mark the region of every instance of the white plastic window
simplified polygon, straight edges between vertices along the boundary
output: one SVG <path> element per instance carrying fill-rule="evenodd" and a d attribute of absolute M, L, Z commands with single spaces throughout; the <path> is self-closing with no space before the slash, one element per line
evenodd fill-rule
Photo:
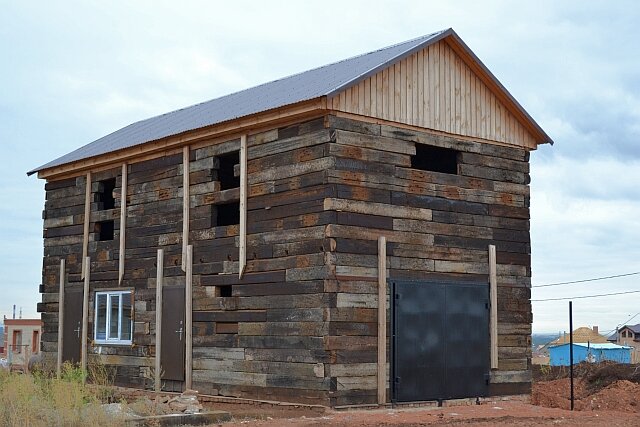
<path fill-rule="evenodd" d="M 109 291 L 107 292 L 96 292 L 95 297 L 94 341 L 98 344 L 132 344 L 133 319 L 132 291 Z"/>

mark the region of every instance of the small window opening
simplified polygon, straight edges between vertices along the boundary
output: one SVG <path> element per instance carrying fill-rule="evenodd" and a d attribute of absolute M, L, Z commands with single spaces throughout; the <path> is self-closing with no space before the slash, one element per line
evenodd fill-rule
<path fill-rule="evenodd" d="M 216 322 L 215 327 L 215 332 L 218 334 L 237 334 L 238 332 L 238 322 Z"/>
<path fill-rule="evenodd" d="M 39 352 L 39 331 L 35 330 L 32 334 L 32 353 L 34 353 L 34 354 Z"/>
<path fill-rule="evenodd" d="M 235 166 L 240 163 L 240 155 L 238 150 L 233 152 L 218 156 L 219 164 L 218 175 L 218 179 L 220 183 L 220 189 L 224 190 L 236 188 L 240 187 L 240 177 L 235 175 Z"/>
<path fill-rule="evenodd" d="M 458 156 L 458 151 L 451 149 L 420 144 L 416 144 L 416 154 L 411 157 L 411 167 L 415 169 L 452 174 L 457 174 Z"/>
<path fill-rule="evenodd" d="M 113 209 L 115 206 L 115 199 L 113 196 L 113 192 L 115 188 L 116 184 L 116 178 L 106 179 L 108 180 L 99 181 L 99 190 L 97 194 L 97 200 L 101 205 L 101 210 Z"/>
<path fill-rule="evenodd" d="M 114 240 L 114 220 L 109 220 L 107 221 L 96 222 L 96 229 L 98 241 L 103 241 Z"/>
<path fill-rule="evenodd" d="M 215 205 L 213 222 L 213 226 L 223 226 L 238 225 L 240 221 L 240 213 L 239 211 L 240 207 L 239 202 L 230 203 L 219 205 Z"/>
<path fill-rule="evenodd" d="M 222 297 L 231 297 L 232 295 L 232 285 L 222 285 L 218 287 L 219 291 L 219 296 Z"/>
<path fill-rule="evenodd" d="M 22 331 L 20 330 L 14 330 L 13 333 L 13 352 L 17 353 L 21 353 L 22 351 Z"/>

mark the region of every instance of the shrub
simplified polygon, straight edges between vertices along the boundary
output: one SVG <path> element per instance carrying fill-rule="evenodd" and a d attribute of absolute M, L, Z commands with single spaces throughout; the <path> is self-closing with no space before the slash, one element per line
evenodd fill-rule
<path fill-rule="evenodd" d="M 101 400 L 98 394 L 84 384 L 87 373 L 72 364 L 64 364 L 60 380 L 44 372 L 36 372 L 30 375 L 5 372 L 0 370 L 0 426 L 28 426 L 32 427 L 59 426 L 115 426 L 122 425 L 123 420 L 109 415 L 100 404 Z"/>

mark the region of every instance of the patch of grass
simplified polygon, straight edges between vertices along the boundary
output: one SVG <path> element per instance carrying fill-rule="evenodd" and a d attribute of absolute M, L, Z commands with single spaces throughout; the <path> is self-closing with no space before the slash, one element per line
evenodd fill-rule
<path fill-rule="evenodd" d="M 70 364 L 64 364 L 60 380 L 45 372 L 37 371 L 30 375 L 13 373 L 0 370 L 0 426 L 28 426 L 32 427 L 59 426 L 116 426 L 123 425 L 123 420 L 107 414 L 100 404 L 104 398 L 85 385 L 84 381 L 88 374 L 80 369 Z M 102 374 L 98 373 L 96 377 Z"/>

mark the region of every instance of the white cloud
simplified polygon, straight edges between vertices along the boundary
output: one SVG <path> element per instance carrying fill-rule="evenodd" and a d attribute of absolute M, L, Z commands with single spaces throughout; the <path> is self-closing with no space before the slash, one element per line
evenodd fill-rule
<path fill-rule="evenodd" d="M 608 276 L 640 271 L 640 228 L 636 225 L 640 214 L 640 160 L 622 161 L 612 157 L 581 159 L 556 156 L 541 162 L 533 161 L 532 190 L 533 285 L 538 285 Z M 593 299 L 575 299 L 575 325 L 600 325 L 602 329 L 611 329 L 638 310 L 637 297 L 632 294 Z M 640 275 L 564 286 L 532 289 L 532 299 L 556 298 L 640 290 Z M 555 332 L 566 320 L 567 301 L 534 302 L 534 330 Z"/>

